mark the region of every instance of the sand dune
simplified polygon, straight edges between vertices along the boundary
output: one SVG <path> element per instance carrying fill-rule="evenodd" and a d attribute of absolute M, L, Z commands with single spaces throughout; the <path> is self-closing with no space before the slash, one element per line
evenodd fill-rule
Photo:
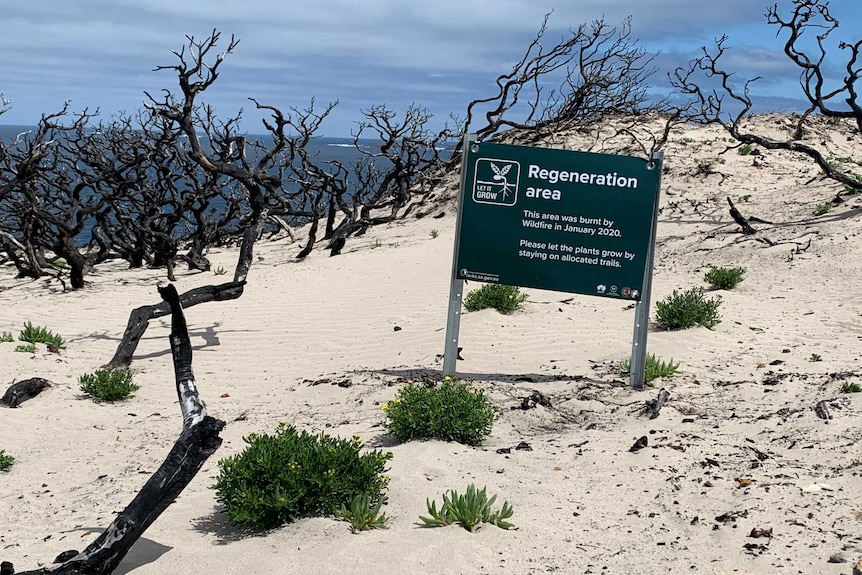
<path fill-rule="evenodd" d="M 300 248 L 281 240 L 258 245 L 245 294 L 237 300 L 199 305 L 187 310 L 199 388 L 211 414 L 226 421 L 225 442 L 182 495 L 149 529 L 120 568 L 120 573 L 441 573 L 851 573 L 851 563 L 862 557 L 862 394 L 840 394 L 843 381 L 862 382 L 862 242 L 862 197 L 847 197 L 823 216 L 813 210 L 841 191 L 803 157 L 786 153 L 739 156 L 718 128 L 683 126 L 675 130 L 666 151 L 653 295 L 658 300 L 675 290 L 701 285 L 709 264 L 746 267 L 745 280 L 734 290 L 721 292 L 723 320 L 716 328 L 649 332 L 649 352 L 681 363 L 681 375 L 640 392 L 631 390 L 616 366 L 630 354 L 633 311 L 625 302 L 531 289 L 523 309 L 507 317 L 489 309 L 462 315 L 460 376 L 473 378 L 502 410 L 491 436 L 480 449 L 434 441 L 397 444 L 382 430 L 380 405 L 408 380 L 440 377 L 455 221 L 453 199 L 440 202 L 441 218 L 409 219 L 349 241 L 343 255 L 331 259 L 321 250 L 299 263 L 291 258 Z M 84 291 L 63 294 L 56 281 L 16 279 L 10 267 L 0 268 L 0 331 L 19 332 L 25 320 L 48 327 L 68 341 L 64 352 L 14 353 L 14 344 L 0 344 L 1 386 L 36 375 L 52 381 L 53 387 L 18 409 L 0 411 L 0 447 L 17 458 L 11 471 L 0 474 L 0 558 L 28 570 L 70 548 L 82 548 L 126 505 L 166 454 L 181 427 L 167 337 L 168 317 L 152 322 L 131 364 L 141 391 L 123 404 L 98 404 L 81 397 L 76 378 L 111 359 L 132 308 L 156 301 L 163 270 L 99 269 Z M 281 420 L 392 450 L 387 529 L 351 535 L 345 523 L 326 518 L 308 518 L 260 536 L 237 536 L 217 506 L 211 489 L 219 458 L 240 452 L 248 432 L 271 432 Z M 515 531 L 419 527 L 426 500 L 473 482 L 513 504 Z M 831 156 L 862 161 L 862 141 L 844 125 L 822 122 L 809 137 L 825 142 Z M 552 144 L 575 149 L 626 151 L 622 139 L 560 133 Z M 728 214 L 728 195 L 747 216 L 761 218 L 756 235 L 742 236 Z M 646 419 L 641 410 L 663 385 L 671 398 L 656 420 Z M 178 290 L 223 281 L 210 273 L 179 273 Z M 551 398 L 552 408 L 514 409 L 534 389 Z M 784 131 L 786 118 L 766 115 L 755 119 L 762 130 Z M 236 252 L 211 253 L 214 265 L 233 269 Z M 814 406 L 825 399 L 833 416 L 828 422 L 816 416 Z M 633 454 L 628 447 L 645 434 L 650 446 Z M 772 529 L 772 538 L 750 538 L 753 529 Z M 533 450 L 496 451 L 526 441 Z M 711 159 L 715 173 L 697 173 L 704 160 Z"/>

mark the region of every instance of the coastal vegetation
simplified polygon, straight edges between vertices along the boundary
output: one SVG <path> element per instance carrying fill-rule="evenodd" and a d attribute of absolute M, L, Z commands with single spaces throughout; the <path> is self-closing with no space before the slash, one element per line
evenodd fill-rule
<path fill-rule="evenodd" d="M 28 320 L 20 333 L 18 339 L 22 341 L 33 343 L 41 343 L 61 349 L 65 349 L 65 340 L 61 337 L 45 327 L 32 325 Z"/>
<path fill-rule="evenodd" d="M 275 528 L 305 516 L 335 516 L 349 519 L 356 529 L 382 526 L 380 506 L 384 501 L 388 479 L 384 474 L 391 453 L 373 450 L 364 454 L 358 436 L 348 440 L 324 434 L 312 434 L 281 423 L 274 434 L 251 434 L 243 440 L 248 444 L 244 451 L 219 461 L 219 474 L 213 487 L 231 522 L 242 530 L 259 531 Z"/>
<path fill-rule="evenodd" d="M 124 400 L 140 388 L 133 381 L 133 376 L 131 372 L 125 369 L 100 369 L 91 374 L 86 374 L 79 377 L 80 391 L 98 401 L 113 402 Z"/>
<path fill-rule="evenodd" d="M 508 314 L 513 312 L 520 308 L 521 304 L 527 300 L 528 296 L 524 293 L 516 286 L 512 286 L 501 284 L 485 284 L 482 287 L 472 290 L 466 294 L 464 301 L 464 307 L 469 311 L 478 311 L 482 309 L 491 308 L 495 309 L 501 313 Z"/>
<path fill-rule="evenodd" d="M 460 494 L 454 489 L 443 494 L 443 502 L 438 511 L 436 501 L 426 500 L 426 506 L 430 517 L 420 516 L 420 520 L 426 525 L 434 527 L 458 524 L 468 531 L 473 532 L 486 523 L 508 530 L 515 526 L 508 521 L 513 515 L 513 507 L 506 501 L 499 510 L 493 511 L 492 507 L 498 496 L 494 495 L 488 498 L 485 486 L 480 490 L 476 488 L 474 484 L 470 484 L 464 494 Z"/>
<path fill-rule="evenodd" d="M 424 215 L 440 173 L 453 165 L 437 148 L 468 129 L 490 139 L 503 133 L 522 142 L 537 141 L 562 126 L 588 125 L 612 114 L 627 114 L 634 126 L 643 113 L 661 114 L 665 121 L 658 133 L 631 137 L 646 155 L 664 146 L 672 123 L 686 120 L 691 109 L 666 102 L 650 103 L 644 89 L 654 56 L 643 52 L 630 37 L 628 25 L 615 29 L 601 21 L 572 30 L 573 36 L 548 51 L 541 42 L 544 27 L 512 73 L 498 77 L 496 95 L 471 102 L 465 122 L 435 133 L 428 128 L 430 113 L 415 107 L 400 115 L 382 106 L 368 109 L 357 135 L 381 140 L 378 148 L 356 166 L 319 165 L 306 146 L 336 104 L 285 112 L 252 99 L 255 106 L 270 113 L 267 142 L 249 139 L 239 130 L 239 117 L 221 119 L 199 98 L 217 79 L 222 58 L 239 44 L 233 37 L 222 56 L 211 57 L 221 38 L 217 32 L 202 42 L 191 38 L 175 64 L 159 68 L 177 74 L 180 92 L 148 98 L 139 114 L 98 124 L 86 111 L 69 120 L 68 109 L 44 117 L 37 130 L 0 147 L 0 257 L 25 277 L 53 276 L 77 290 L 86 286 L 84 278 L 97 264 L 119 257 L 131 266 L 164 267 L 170 279 L 179 260 L 198 270 L 211 270 L 205 254 L 212 246 L 240 244 L 240 255 L 230 288 L 241 291 L 253 260 L 253 245 L 262 235 L 300 224 L 308 225 L 308 236 L 297 258 L 308 257 L 321 235 L 332 255 L 339 255 L 348 239 L 363 235 L 370 227 L 410 215 Z M 331 515 L 349 521 L 354 532 L 384 526 L 389 452 L 363 452 L 358 436 L 349 441 L 321 433 L 314 435 L 282 423 L 274 435 L 249 434 L 244 452 L 221 460 L 214 489 L 231 522 L 242 530 L 266 530 L 308 515 Z M 489 435 L 499 412 L 479 387 L 447 378 L 437 383 L 408 384 L 383 406 L 385 428 L 400 441 L 434 438 L 478 446 Z M 419 517 L 428 526 L 459 524 L 471 532 L 487 523 L 509 530 L 513 509 L 508 503 L 493 511 L 496 498 L 470 484 L 463 495 L 453 490 L 444 493 L 442 507 L 426 499 L 429 517 Z M 718 324 L 720 297 L 707 299 L 698 287 L 656 302 L 658 324 L 668 330 Z M 109 401 L 107 392 L 125 385 L 119 400 L 137 389 L 128 370 L 100 370 L 79 380 L 82 392 Z M 532 100 L 528 91 L 542 75 L 578 62 L 566 78 L 566 91 L 546 101 L 537 88 Z M 514 286 L 485 286 L 511 289 L 486 298 L 500 311 L 512 311 L 527 298 Z M 182 386 L 191 372 L 191 347 L 185 333 L 185 370 L 176 374 L 184 421 L 188 416 Z M 726 126 L 734 138 L 772 150 L 784 144 L 740 133 L 732 119 Z M 48 330 L 28 325 L 31 341 L 64 347 L 65 341 Z M 647 369 L 669 378 L 679 365 L 647 356 Z M 728 79 L 716 67 L 717 57 L 708 57 L 692 69 Z M 824 4 L 798 0 L 797 15 L 806 7 L 829 19 Z M 706 96 L 698 113 L 705 123 L 727 121 L 710 119 L 712 99 Z M 506 114 L 527 104 L 528 117 L 514 120 Z M 841 391 L 858 393 L 860 384 L 845 382 Z M 732 268 L 727 290 L 743 278 Z M 684 73 L 682 87 L 701 97 Z M 360 181 L 359 189 L 352 193 L 346 183 L 349 177 Z M 13 461 L 0 449 L 0 470 Z M 725 160 L 704 162 L 705 173 Z M 819 103 L 826 99 L 815 85 L 811 89 Z M 223 298 L 209 293 L 210 300 L 189 298 L 191 304 Z M 174 294 L 174 316 L 178 315 L 180 296 Z M 139 317 L 154 317 L 157 305 Z M 193 418 L 201 414 L 195 395 Z M 826 175 L 843 182 L 838 171 Z M 849 46 L 856 59 L 860 45 Z M 169 493 L 175 498 L 186 484 Z"/>
<path fill-rule="evenodd" d="M 666 361 L 656 357 L 653 353 L 648 353 L 645 358 L 644 373 L 644 383 L 649 385 L 654 380 L 660 377 L 669 378 L 678 374 L 679 367 L 679 363 L 674 363 L 673 359 Z M 631 363 L 631 359 L 625 359 L 619 365 L 621 375 L 627 375 L 630 373 Z"/>
<path fill-rule="evenodd" d="M 6 454 L 5 450 L 0 449 L 0 471 L 6 472 L 11 468 L 14 463 L 15 459 L 11 456 Z"/>
<path fill-rule="evenodd" d="M 741 267 L 712 266 L 712 264 L 703 279 L 715 289 L 733 289 L 744 279 L 745 269 Z"/>
<path fill-rule="evenodd" d="M 401 442 L 429 439 L 452 441 L 473 446 L 478 445 L 490 434 L 494 423 L 498 416 L 498 412 L 481 389 L 447 376 L 437 385 L 409 384 L 401 388 L 396 397 L 380 406 L 386 415 L 385 428 Z"/>
<path fill-rule="evenodd" d="M 698 287 L 681 292 L 673 290 L 672 294 L 663 299 L 656 302 L 656 320 L 659 327 L 668 330 L 678 330 L 699 326 L 711 328 L 718 324 L 721 320 L 721 313 L 717 311 L 721 303 L 721 295 L 710 298 L 704 296 L 703 289 Z"/>

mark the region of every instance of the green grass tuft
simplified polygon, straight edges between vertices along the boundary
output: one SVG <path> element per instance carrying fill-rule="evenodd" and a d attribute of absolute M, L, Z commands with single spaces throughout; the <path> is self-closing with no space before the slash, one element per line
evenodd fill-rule
<path fill-rule="evenodd" d="M 522 293 L 518 287 L 500 284 L 486 284 L 481 287 L 471 291 L 466 296 L 464 300 L 464 307 L 470 312 L 488 308 L 493 308 L 501 313 L 508 314 L 513 312 L 519 308 L 523 302 L 527 300 L 527 294 Z"/>
<path fill-rule="evenodd" d="M 139 389 L 138 385 L 132 382 L 133 377 L 131 372 L 125 369 L 101 369 L 92 374 L 86 374 L 79 377 L 80 390 L 85 394 L 90 396 L 97 400 L 109 402 L 124 400 L 131 394 Z"/>
<path fill-rule="evenodd" d="M 433 387 L 422 384 L 409 384 L 400 390 L 395 398 L 381 406 L 387 417 L 384 426 L 400 441 L 404 442 L 416 439 L 438 439 L 470 445 L 479 445 L 490 433 L 498 412 L 481 390 L 448 377 L 438 385 Z"/>
<path fill-rule="evenodd" d="M 331 516 L 350 511 L 356 505 L 355 521 L 369 525 L 383 520 L 377 513 L 389 479 L 382 474 L 392 453 L 375 450 L 361 455 L 362 446 L 358 437 L 348 440 L 323 434 L 311 434 L 281 423 L 274 435 L 251 434 L 243 440 L 248 444 L 243 452 L 221 460 L 218 465 L 220 471 L 213 488 L 230 521 L 243 531 L 272 529 L 306 516 Z M 365 513 L 365 508 L 369 512 L 361 518 L 358 512 Z"/>
<path fill-rule="evenodd" d="M 732 289 L 738 285 L 744 278 L 745 268 L 739 267 L 717 267 L 711 265 L 709 271 L 704 275 L 704 280 L 714 288 L 719 289 Z"/>
<path fill-rule="evenodd" d="M 426 506 L 430 517 L 420 516 L 420 520 L 427 526 L 446 526 L 454 524 L 458 524 L 470 532 L 475 532 L 484 522 L 507 530 L 515 526 L 507 521 L 513 514 L 513 509 L 506 501 L 500 510 L 492 511 L 492 506 L 496 499 L 496 495 L 488 498 L 485 487 L 480 491 L 471 483 L 467 488 L 466 493 L 462 495 L 453 490 L 443 494 L 443 503 L 438 511 L 435 501 L 426 500 Z"/>
<path fill-rule="evenodd" d="M 5 472 L 9 470 L 12 466 L 14 464 L 15 458 L 6 454 L 4 450 L 0 449 L 0 472 Z"/>
<path fill-rule="evenodd" d="M 644 382 L 648 384 L 655 379 L 661 377 L 672 377 L 678 374 L 679 363 L 674 363 L 673 358 L 668 362 L 658 359 L 654 354 L 650 353 L 646 355 L 644 374 Z M 619 366 L 621 374 L 626 375 L 630 374 L 630 359 L 626 359 L 621 362 Z"/>
<path fill-rule="evenodd" d="M 671 330 L 687 329 L 699 325 L 710 329 L 721 321 L 721 313 L 717 311 L 721 303 L 721 295 L 708 299 L 704 297 L 702 288 L 693 288 L 681 293 L 674 289 L 673 294 L 660 301 L 656 302 L 657 323 L 662 329 Z"/>
<path fill-rule="evenodd" d="M 829 212 L 832 208 L 832 202 L 824 202 L 816 205 L 814 212 L 814 216 L 820 216 L 825 214 Z"/>
<path fill-rule="evenodd" d="M 361 493 L 353 498 L 349 506 L 342 504 L 335 514 L 339 518 L 349 522 L 351 525 L 351 532 L 355 534 L 361 531 L 383 528 L 388 520 L 385 514 L 381 512 L 382 505 L 385 503 L 385 497 L 379 498 L 376 505 L 372 505 L 370 499 L 367 494 Z"/>
<path fill-rule="evenodd" d="M 65 349 L 65 342 L 63 338 L 47 329 L 41 326 L 33 326 L 31 322 L 26 322 L 24 329 L 20 332 L 18 340 L 33 343 L 40 343 L 53 345 L 60 349 Z"/>

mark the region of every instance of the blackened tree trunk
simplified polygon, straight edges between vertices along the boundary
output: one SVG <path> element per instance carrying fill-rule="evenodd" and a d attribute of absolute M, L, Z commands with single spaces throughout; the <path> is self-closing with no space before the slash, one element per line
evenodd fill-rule
<path fill-rule="evenodd" d="M 114 571 L 137 540 L 193 479 L 206 460 L 218 449 L 222 441 L 219 434 L 226 423 L 208 416 L 198 393 L 192 369 L 192 350 L 179 295 L 172 284 L 158 290 L 172 313 L 172 327 L 170 341 L 175 371 L 176 386 L 183 419 L 182 432 L 165 460 L 130 503 L 98 538 L 79 554 L 73 551 L 60 554 L 65 560 L 56 562 L 50 567 L 19 573 L 19 575 L 108 575 Z M 7 561 L 3 567 L 12 572 L 13 567 Z"/>

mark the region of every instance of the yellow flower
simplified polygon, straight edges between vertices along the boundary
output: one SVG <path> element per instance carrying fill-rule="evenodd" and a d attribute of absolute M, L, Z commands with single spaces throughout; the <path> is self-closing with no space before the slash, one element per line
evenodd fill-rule
<path fill-rule="evenodd" d="M 396 404 L 401 402 L 403 400 L 400 398 L 396 398 L 392 400 L 392 403 L 396 403 Z"/>
<path fill-rule="evenodd" d="M 444 377 L 444 381 L 450 381 L 454 379 L 452 377 L 447 375 L 447 376 Z"/>
<path fill-rule="evenodd" d="M 381 406 L 381 410 L 387 411 L 389 405 L 388 402 L 384 402 Z"/>

